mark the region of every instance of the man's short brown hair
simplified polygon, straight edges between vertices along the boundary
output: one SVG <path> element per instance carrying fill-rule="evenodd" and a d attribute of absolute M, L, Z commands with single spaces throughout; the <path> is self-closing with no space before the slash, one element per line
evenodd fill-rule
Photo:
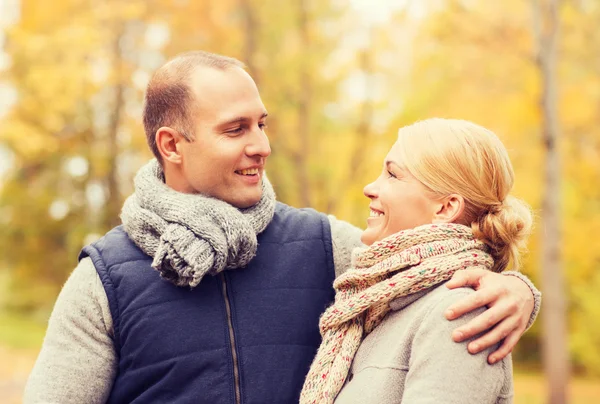
<path fill-rule="evenodd" d="M 193 51 L 178 55 L 156 71 L 148 84 L 144 101 L 143 114 L 143 122 L 148 144 L 158 161 L 162 164 L 162 159 L 158 150 L 155 137 L 158 129 L 164 126 L 175 129 L 190 141 L 194 139 L 194 124 L 191 114 L 193 98 L 193 94 L 189 86 L 189 78 L 194 69 L 201 66 L 222 70 L 234 67 L 246 68 L 244 64 L 237 59 L 203 51 Z"/>

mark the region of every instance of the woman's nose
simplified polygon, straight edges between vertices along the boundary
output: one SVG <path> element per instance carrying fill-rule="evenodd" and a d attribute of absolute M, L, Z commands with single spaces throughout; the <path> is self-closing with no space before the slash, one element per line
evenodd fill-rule
<path fill-rule="evenodd" d="M 366 185 L 363 190 L 364 195 L 369 198 L 372 199 L 377 197 L 377 189 L 375 181 Z"/>

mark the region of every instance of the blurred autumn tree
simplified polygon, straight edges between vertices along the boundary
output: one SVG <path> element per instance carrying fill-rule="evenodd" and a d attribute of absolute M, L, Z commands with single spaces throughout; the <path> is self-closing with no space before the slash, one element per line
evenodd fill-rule
<path fill-rule="evenodd" d="M 120 187 L 121 168 L 119 164 L 126 156 L 131 115 L 127 113 L 136 97 L 133 81 L 137 64 L 141 30 L 137 21 L 145 13 L 144 2 L 105 2 L 90 6 L 89 1 L 60 1 L 49 10 L 42 1 L 27 1 L 22 3 L 20 21 L 8 31 L 6 51 L 13 62 L 8 73 L 9 82 L 18 90 L 18 100 L 0 126 L 0 141 L 12 152 L 14 163 L 1 189 L 0 199 L 4 231 L 1 238 L 3 267 L 10 270 L 13 291 L 6 300 L 9 307 L 31 310 L 48 304 L 74 265 L 77 253 L 88 234 L 100 233 L 117 224 L 122 198 Z"/>
<path fill-rule="evenodd" d="M 46 315 L 61 285 L 75 265 L 79 248 L 116 224 L 123 199 L 132 191 L 132 174 L 149 157 L 140 121 L 144 86 L 154 70 L 175 54 L 196 48 L 234 56 L 244 61 L 257 83 L 270 114 L 268 132 L 274 150 L 267 169 L 280 200 L 296 206 L 311 206 L 363 226 L 368 207 L 361 188 L 379 173 L 382 161 L 400 126 L 431 116 L 455 117 L 473 120 L 496 131 L 509 149 L 517 174 L 515 192 L 540 212 L 544 153 L 540 136 L 541 120 L 538 104 L 541 81 L 536 67 L 530 3 L 519 0 L 497 2 L 465 0 L 407 2 L 405 6 L 382 12 L 374 5 L 356 9 L 357 1 L 319 0 L 251 0 L 191 1 L 143 0 L 90 2 L 82 0 L 59 0 L 51 6 L 39 0 L 21 0 L 20 19 L 8 29 L 4 51 L 12 61 L 3 78 L 19 96 L 0 124 L 0 144 L 13 160 L 0 186 L 0 270 L 11 286 L 0 300 L 0 306 Z M 561 136 L 559 147 L 561 161 L 563 254 L 568 300 L 570 353 L 577 368 L 600 374 L 600 326 L 589 319 L 600 316 L 600 275 L 596 269 L 600 260 L 600 242 L 593 237 L 600 229 L 600 163 L 600 74 L 599 2 L 590 0 L 564 1 L 560 9 L 561 33 L 558 71 Z M 539 360 L 538 325 L 520 343 L 516 359 Z M 537 281 L 539 269 L 539 228 L 531 242 L 524 270 Z"/>

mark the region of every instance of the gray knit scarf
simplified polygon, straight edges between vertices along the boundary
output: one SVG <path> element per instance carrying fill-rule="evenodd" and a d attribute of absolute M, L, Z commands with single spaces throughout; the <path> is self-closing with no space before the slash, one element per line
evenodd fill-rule
<path fill-rule="evenodd" d="M 262 180 L 262 198 L 256 205 L 245 209 L 239 209 L 223 201 L 200 194 L 186 194 L 175 191 L 165 184 L 163 170 L 154 158 L 139 170 L 134 180 L 135 192 L 125 202 L 121 213 L 121 217 L 125 231 L 138 247 L 153 258 L 152 267 L 159 271 L 162 277 L 179 286 L 196 287 L 206 274 L 215 275 L 223 270 L 244 267 L 255 256 L 257 248 L 257 234 L 261 233 L 272 220 L 276 203 L 274 191 L 265 175 Z"/>

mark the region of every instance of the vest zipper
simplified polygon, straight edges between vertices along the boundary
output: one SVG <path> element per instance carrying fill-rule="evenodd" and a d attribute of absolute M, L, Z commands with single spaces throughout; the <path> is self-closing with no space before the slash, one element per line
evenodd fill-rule
<path fill-rule="evenodd" d="M 228 294 L 228 290 L 226 281 L 225 274 L 221 272 L 220 276 L 222 283 L 222 291 L 225 303 L 226 311 L 227 315 L 229 335 L 233 362 L 234 372 L 235 396 L 235 400 L 236 404 L 241 404 L 240 374 L 239 369 L 238 357 L 236 348 L 235 343 L 235 337 L 233 327 L 231 307 Z"/>

